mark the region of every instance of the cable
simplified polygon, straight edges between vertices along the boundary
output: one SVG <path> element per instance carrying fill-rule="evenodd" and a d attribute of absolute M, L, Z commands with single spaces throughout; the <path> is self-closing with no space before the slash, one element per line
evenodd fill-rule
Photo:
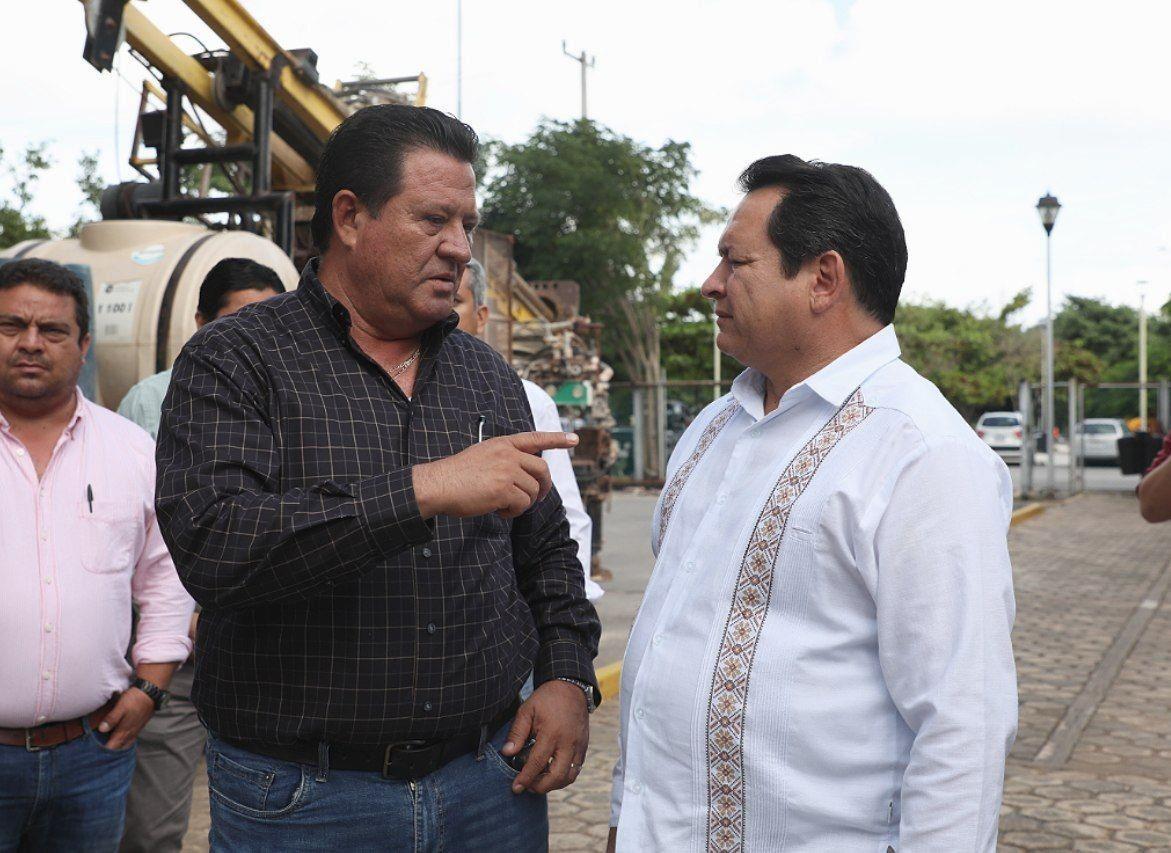
<path fill-rule="evenodd" d="M 168 38 L 173 38 L 177 36 L 185 36 L 193 40 L 202 48 L 205 53 L 210 53 L 212 52 L 201 39 L 189 32 L 183 31 L 168 33 Z"/>

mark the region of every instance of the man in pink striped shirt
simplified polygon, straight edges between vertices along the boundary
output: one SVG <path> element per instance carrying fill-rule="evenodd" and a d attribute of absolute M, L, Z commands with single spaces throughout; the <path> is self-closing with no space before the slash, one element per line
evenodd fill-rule
<path fill-rule="evenodd" d="M 194 604 L 180 583 L 155 521 L 153 441 L 138 426 L 86 400 L 75 384 L 89 345 L 87 292 L 75 273 L 45 260 L 20 260 L 0 267 L 0 577 L 4 578 L 0 606 L 0 849 L 116 850 L 121 833 L 126 793 L 134 766 L 134 742 L 140 729 L 163 702 L 173 670 L 191 651 L 187 631 Z M 139 622 L 128 664 L 132 602 L 138 606 Z"/>

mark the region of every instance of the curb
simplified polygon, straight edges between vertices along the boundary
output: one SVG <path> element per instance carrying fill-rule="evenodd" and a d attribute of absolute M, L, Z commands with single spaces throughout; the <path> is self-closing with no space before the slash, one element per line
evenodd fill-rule
<path fill-rule="evenodd" d="M 1014 511 L 1011 517 L 1010 526 L 1014 526 L 1018 524 L 1041 514 L 1047 509 L 1046 505 L 1042 503 L 1029 503 Z"/>
<path fill-rule="evenodd" d="M 618 696 L 622 669 L 622 660 L 598 668 L 595 673 L 599 689 L 604 699 Z"/>

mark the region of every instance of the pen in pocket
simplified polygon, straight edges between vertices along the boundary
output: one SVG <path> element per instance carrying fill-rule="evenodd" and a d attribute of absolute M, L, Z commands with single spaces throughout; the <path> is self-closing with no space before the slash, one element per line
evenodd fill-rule
<path fill-rule="evenodd" d="M 485 416 L 480 415 L 478 419 L 477 436 L 477 443 L 482 443 L 484 439 Z"/>
<path fill-rule="evenodd" d="M 93 512 L 93 501 L 94 499 L 92 485 L 88 483 L 86 489 L 86 494 L 89 510 L 92 515 Z"/>

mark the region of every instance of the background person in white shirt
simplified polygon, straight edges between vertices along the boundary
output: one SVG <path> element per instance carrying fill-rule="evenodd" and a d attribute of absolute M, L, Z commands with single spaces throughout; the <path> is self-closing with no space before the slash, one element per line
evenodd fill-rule
<path fill-rule="evenodd" d="M 573 471 L 568 451 L 562 449 L 546 450 L 541 454 L 549 469 L 553 484 L 561 496 L 570 528 L 570 534 L 577 545 L 579 560 L 583 567 L 587 599 L 594 602 L 604 594 L 603 588 L 590 578 L 592 522 L 584 507 Z M 489 310 L 487 303 L 487 279 L 482 264 L 472 259 L 467 266 L 455 296 L 455 310 L 459 318 L 459 329 L 477 337 L 482 336 L 488 320 Z M 537 431 L 563 431 L 556 404 L 548 394 L 533 382 L 521 379 Z"/>
<path fill-rule="evenodd" d="M 1013 499 L 1008 471 L 933 386 L 901 361 L 893 321 L 907 261 L 902 225 L 888 193 L 864 170 L 785 155 L 758 160 L 740 176 L 745 195 L 719 242 L 720 262 L 702 289 L 715 304 L 721 349 L 748 366 L 728 394 L 701 413 L 674 450 L 651 532 L 657 561 L 628 645 L 622 678 L 620 756 L 613 775 L 611 848 L 622 850 L 994 851 L 1005 761 L 1016 729 L 1017 697 L 1010 634 L 1015 607 L 1006 537 Z"/>

